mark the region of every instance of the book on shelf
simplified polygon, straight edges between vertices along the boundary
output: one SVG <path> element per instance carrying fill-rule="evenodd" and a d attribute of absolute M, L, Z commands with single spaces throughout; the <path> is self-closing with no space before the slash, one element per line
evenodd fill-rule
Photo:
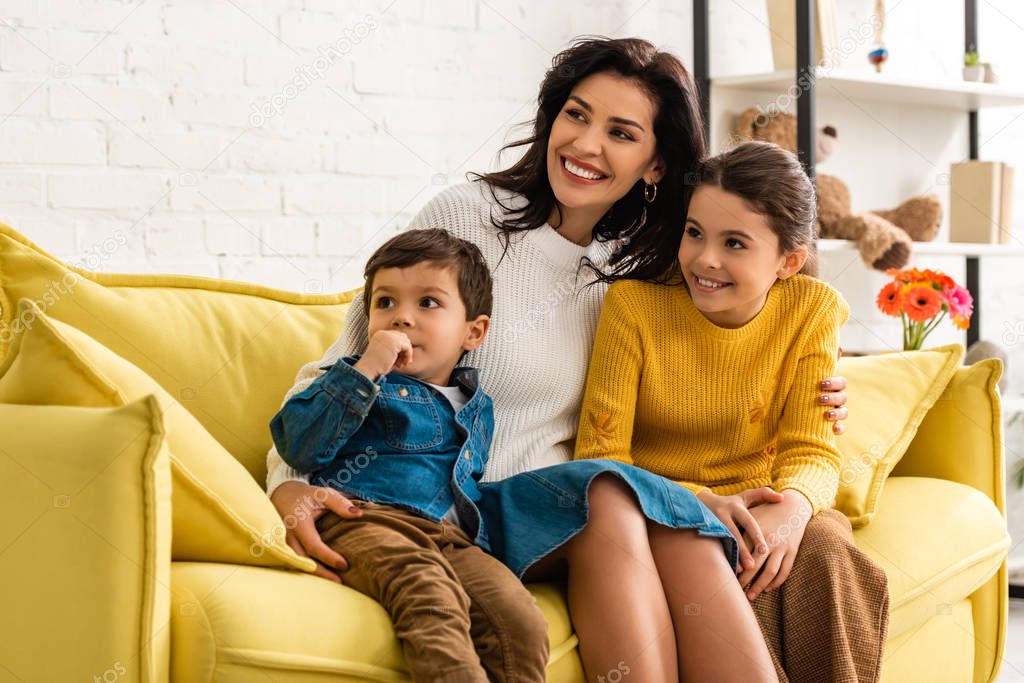
<path fill-rule="evenodd" d="M 796 3 L 791 0 L 766 0 L 775 70 L 783 70 L 796 69 Z M 817 65 L 825 67 L 838 67 L 841 56 L 838 34 L 836 0 L 813 0 L 815 9 L 815 52 Z"/>
<path fill-rule="evenodd" d="M 951 165 L 950 182 L 950 242 L 1010 245 L 1012 237 L 1012 224 L 1014 168 L 1004 162 L 972 160 Z"/>

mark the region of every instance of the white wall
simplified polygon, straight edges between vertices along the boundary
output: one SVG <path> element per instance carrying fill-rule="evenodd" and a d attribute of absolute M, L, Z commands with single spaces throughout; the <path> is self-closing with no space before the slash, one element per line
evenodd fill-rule
<path fill-rule="evenodd" d="M 5 0 L 0 13 L 0 217 L 58 256 L 97 270 L 183 272 L 253 281 L 301 291 L 331 291 L 357 286 L 364 257 L 445 185 L 461 181 L 467 171 L 495 168 L 495 155 L 513 125 L 532 116 L 537 86 L 553 54 L 578 34 L 641 35 L 691 61 L 690 3 L 671 0 L 628 1 L 396 0 L 337 2 L 318 0 L 156 0 L 124 2 L 109 0 Z M 950 161 L 967 156 L 964 117 L 945 118 L 886 105 L 854 109 L 823 104 L 819 119 L 841 129 L 840 149 L 824 169 L 848 180 L 858 210 L 889 205 L 912 193 L 944 190 L 937 181 Z M 962 1 L 889 0 L 886 39 L 892 56 L 885 70 L 895 75 L 958 79 L 962 48 Z M 712 2 L 712 64 L 715 75 L 771 70 L 771 51 L 763 1 Z M 1020 392 L 1024 382 L 1024 262 L 985 260 L 984 336 L 1011 346 L 1011 378 Z M 1024 83 L 1024 6 L 1011 0 L 980 2 L 980 49 L 1006 82 Z M 873 338 L 882 347 L 898 343 L 898 327 L 870 309 L 879 276 L 867 281 L 858 264 L 834 263 L 825 270 L 856 304 L 847 344 Z M 1018 170 L 1017 226 L 1024 227 L 1024 109 L 981 113 L 982 157 L 1014 163 Z M 841 35 L 867 19 L 871 1 L 839 0 Z M 955 260 L 926 262 L 962 278 L 962 266 Z M 849 67 L 867 70 L 866 45 L 851 57 Z M 948 327 L 933 337 L 938 342 L 959 338 Z M 924 161 L 908 149 L 926 150 Z"/>

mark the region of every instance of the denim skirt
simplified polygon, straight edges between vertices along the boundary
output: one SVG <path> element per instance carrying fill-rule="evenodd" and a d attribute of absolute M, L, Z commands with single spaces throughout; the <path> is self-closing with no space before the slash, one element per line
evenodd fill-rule
<path fill-rule="evenodd" d="M 734 569 L 738 565 L 737 541 L 716 516 L 689 490 L 665 478 L 638 467 L 607 459 L 588 459 L 568 462 L 522 473 L 499 481 L 481 483 L 478 506 L 490 540 L 492 554 L 504 563 L 520 578 L 534 564 L 567 542 L 587 525 L 589 510 L 589 486 L 597 476 L 607 473 L 618 477 L 632 489 L 643 513 L 649 520 L 667 527 L 696 530 L 699 535 L 720 538 L 727 558 Z"/>

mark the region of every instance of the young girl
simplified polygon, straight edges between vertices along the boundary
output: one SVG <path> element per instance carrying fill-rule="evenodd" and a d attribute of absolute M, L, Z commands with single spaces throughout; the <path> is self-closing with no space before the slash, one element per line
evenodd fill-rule
<path fill-rule="evenodd" d="M 827 284 L 800 274 L 814 241 L 815 199 L 813 187 L 795 157 L 772 143 L 745 143 L 704 163 L 688 211 L 676 266 L 663 283 L 619 280 L 608 290 L 595 341 L 575 449 L 575 459 L 605 458 L 636 465 L 663 476 L 694 492 L 740 541 L 740 581 L 721 579 L 732 570 L 722 553 L 692 554 L 682 544 L 694 540 L 679 534 L 678 581 L 704 583 L 705 597 L 693 599 L 704 618 L 687 620 L 685 610 L 673 609 L 673 622 L 689 621 L 693 627 L 681 634 L 680 660 L 709 675 L 735 654 L 735 645 L 721 635 L 749 627 L 750 618 L 729 608 L 749 585 L 748 599 L 780 586 L 786 579 L 800 545 L 804 527 L 813 515 L 830 506 L 837 489 L 840 458 L 832 432 L 808 391 L 836 369 L 839 330 L 850 312 L 842 297 Z M 770 486 L 777 493 L 767 502 L 747 508 L 745 492 Z M 708 627 L 708 613 L 718 610 L 720 633 Z M 828 614 L 823 613 L 821 627 L 828 631 Z"/>

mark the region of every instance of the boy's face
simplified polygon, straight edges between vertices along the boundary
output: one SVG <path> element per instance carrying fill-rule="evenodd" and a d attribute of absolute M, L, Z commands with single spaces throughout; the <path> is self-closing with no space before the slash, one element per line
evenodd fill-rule
<path fill-rule="evenodd" d="M 411 362 L 401 369 L 401 373 L 438 385 L 447 385 L 452 371 L 464 351 L 476 349 L 483 341 L 489 325 L 489 317 L 483 314 L 472 320 L 466 320 L 467 311 L 459 293 L 456 269 L 425 262 L 405 268 L 382 268 L 375 273 L 370 297 L 368 333 L 370 337 L 380 330 L 395 330 L 407 335 L 413 347 Z"/>

